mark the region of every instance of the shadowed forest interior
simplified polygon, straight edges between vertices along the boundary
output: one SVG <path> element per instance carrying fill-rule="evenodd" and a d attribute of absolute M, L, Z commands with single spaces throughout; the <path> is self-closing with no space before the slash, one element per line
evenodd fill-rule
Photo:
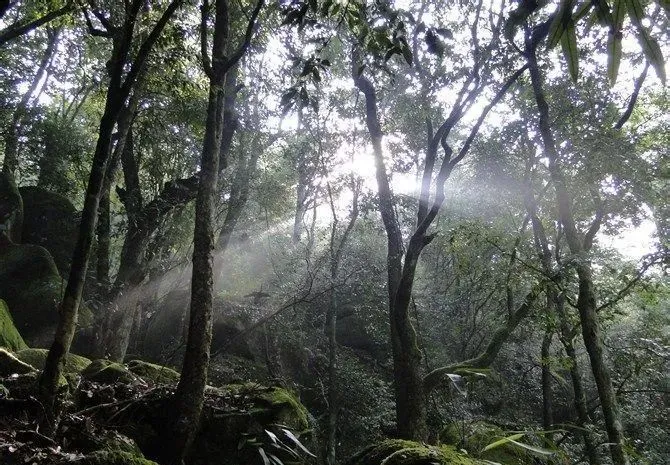
<path fill-rule="evenodd" d="M 670 50 L 667 0 L 0 0 L 0 464 L 67 465 L 670 465 L 670 123 L 665 60 Z"/>

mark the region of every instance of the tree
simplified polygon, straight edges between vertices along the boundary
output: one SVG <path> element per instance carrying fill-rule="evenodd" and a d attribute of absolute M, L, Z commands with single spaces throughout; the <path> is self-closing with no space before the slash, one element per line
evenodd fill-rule
<path fill-rule="evenodd" d="M 204 398 L 212 334 L 213 284 L 214 217 L 222 136 L 224 132 L 224 92 L 227 75 L 247 51 L 252 38 L 258 16 L 264 4 L 263 0 L 257 2 L 250 16 L 243 38 L 235 49 L 229 36 L 230 28 L 229 5 L 227 0 L 217 0 L 215 6 L 214 31 L 210 58 L 207 29 L 209 10 L 209 1 L 205 0 L 201 6 L 202 18 L 201 32 L 203 68 L 209 79 L 209 97 L 196 204 L 196 221 L 194 235 L 193 268 L 189 327 L 181 377 L 175 395 L 176 412 L 173 424 L 169 426 L 168 436 L 171 440 L 163 457 L 166 463 L 182 464 L 197 431 Z"/>
<path fill-rule="evenodd" d="M 107 165 L 111 154 L 113 131 L 126 100 L 135 86 L 137 77 L 144 67 L 148 56 L 166 25 L 181 4 L 181 0 L 173 0 L 167 7 L 141 44 L 134 58 L 130 58 L 142 1 L 136 0 L 124 7 L 122 24 L 115 25 L 98 9 L 94 8 L 92 12 L 106 30 L 95 29 L 87 12 L 84 13 L 92 34 L 101 35 L 111 38 L 113 43 L 104 112 L 101 119 L 87 190 L 77 241 L 73 255 L 68 283 L 59 308 L 59 321 L 54 341 L 50 349 L 40 381 L 47 410 L 52 416 L 58 383 L 65 357 L 69 351 L 75 329 L 97 216 L 99 203 L 106 173 Z M 55 418 L 47 418 L 48 423 L 52 423 Z"/>

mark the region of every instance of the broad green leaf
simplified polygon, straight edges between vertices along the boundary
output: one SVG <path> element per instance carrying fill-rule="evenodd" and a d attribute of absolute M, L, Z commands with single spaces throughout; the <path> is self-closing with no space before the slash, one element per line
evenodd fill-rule
<path fill-rule="evenodd" d="M 577 82 L 579 71 L 579 60 L 576 36 L 575 25 L 571 18 L 568 21 L 567 27 L 561 39 L 562 50 L 567 63 L 569 72 L 573 81 Z"/>
<path fill-rule="evenodd" d="M 483 448 L 481 452 L 485 452 L 496 448 L 504 445 L 512 441 L 522 438 L 524 435 L 524 433 L 519 433 L 503 438 L 492 443 Z"/>
<path fill-rule="evenodd" d="M 615 0 L 614 8 L 612 18 L 613 22 L 608 37 L 607 51 L 608 57 L 608 77 L 610 85 L 614 85 L 617 79 L 622 51 L 622 30 L 626 12 L 626 0 Z"/>
<path fill-rule="evenodd" d="M 264 465 L 271 465 L 271 463 L 265 452 L 263 448 L 259 448 L 258 451 L 262 458 Z"/>
<path fill-rule="evenodd" d="M 578 7 L 573 17 L 573 22 L 577 22 L 585 16 L 587 15 L 593 5 L 593 4 L 590 0 L 586 0 Z"/>
<path fill-rule="evenodd" d="M 542 448 L 513 440 L 508 441 L 515 445 L 531 451 L 542 455 L 553 455 L 555 452 L 548 449 Z"/>
<path fill-rule="evenodd" d="M 639 24 L 644 17 L 644 8 L 640 2 L 640 0 L 626 0 L 627 9 L 630 15 L 631 19 L 635 24 Z"/>
<path fill-rule="evenodd" d="M 614 8 L 613 13 L 613 26 L 615 30 L 620 32 L 622 28 L 625 16 L 626 10 L 626 4 L 627 0 L 615 0 Z"/>
<path fill-rule="evenodd" d="M 568 22 L 572 15 L 572 8 L 573 4 L 572 0 L 562 0 L 559 8 L 550 26 L 548 37 L 547 48 L 551 49 L 558 44 L 568 26 Z"/>
<path fill-rule="evenodd" d="M 608 35 L 607 53 L 608 55 L 608 65 L 607 72 L 610 85 L 614 85 L 616 82 L 622 53 L 621 38 L 621 32 L 612 33 L 611 31 Z"/>
<path fill-rule="evenodd" d="M 285 428 L 282 428 L 282 430 L 289 439 L 303 451 L 303 452 L 311 457 L 316 458 L 316 456 L 307 449 L 291 431 Z"/>
<path fill-rule="evenodd" d="M 638 38 L 644 52 L 645 56 L 655 70 L 657 75 L 664 85 L 666 81 L 665 66 L 665 61 L 659 44 L 651 35 L 649 31 L 641 25 L 638 25 Z"/>
<path fill-rule="evenodd" d="M 596 14 L 598 19 L 602 24 L 611 26 L 613 19 L 610 13 L 610 8 L 606 0 L 592 0 L 591 4 L 592 3 L 595 7 Z"/>

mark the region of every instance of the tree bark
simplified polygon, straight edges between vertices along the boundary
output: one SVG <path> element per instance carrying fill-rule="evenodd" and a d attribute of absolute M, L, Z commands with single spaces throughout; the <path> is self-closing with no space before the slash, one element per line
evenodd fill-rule
<path fill-rule="evenodd" d="M 609 440 L 612 459 L 615 465 L 628 465 L 629 461 L 624 451 L 624 437 L 617 400 L 612 385 L 609 369 L 605 361 L 600 324 L 596 310 L 597 308 L 591 267 L 588 257 L 589 248 L 601 220 L 598 216 L 586 235 L 582 237 L 578 231 L 573 213 L 572 200 L 562 171 L 559 165 L 559 157 L 549 119 L 549 109 L 542 87 L 542 76 L 537 63 L 536 50 L 537 44 L 527 37 L 525 55 L 528 63 L 533 91 L 539 114 L 539 130 L 546 154 L 549 159 L 549 173 L 554 186 L 559 219 L 563 228 L 570 251 L 578 260 L 575 266 L 578 278 L 579 288 L 577 307 L 579 311 L 583 338 L 589 357 L 605 420 L 605 425 Z"/>
<path fill-rule="evenodd" d="M 551 354 L 550 350 L 553 337 L 553 332 L 551 329 L 547 329 L 544 336 L 541 347 L 541 380 L 543 403 L 543 428 L 546 430 L 550 430 L 554 422 L 553 417 L 553 404 L 552 381 L 552 377 L 549 362 L 549 358 Z M 551 439 L 550 435 L 547 439 Z"/>
<path fill-rule="evenodd" d="M 227 0 L 217 0 L 215 10 L 214 32 L 212 47 L 212 60 L 210 64 L 206 44 L 208 1 L 202 4 L 202 27 L 201 31 L 204 67 L 209 79 L 209 94 L 205 134 L 203 145 L 198 193 L 196 201 L 196 212 L 189 326 L 186 348 L 180 380 L 175 395 L 175 420 L 169 427 L 168 436 L 171 440 L 162 459 L 168 464 L 181 465 L 198 430 L 203 403 L 209 363 L 212 334 L 213 284 L 214 218 L 219 170 L 219 158 L 224 125 L 225 75 L 236 65 L 248 48 L 258 16 L 264 2 L 259 0 L 250 17 L 242 43 L 230 57 L 225 55 L 229 46 L 229 8 Z"/>
<path fill-rule="evenodd" d="M 47 415 L 45 426 L 54 427 L 54 403 L 60 375 L 74 335 L 97 217 L 99 203 L 107 167 L 112 148 L 113 131 L 119 115 L 140 71 L 144 66 L 149 53 L 167 23 L 180 4 L 181 0 L 174 0 L 165 11 L 141 46 L 125 78 L 123 78 L 133 40 L 134 27 L 142 1 L 136 0 L 129 6 L 118 40 L 114 41 L 112 53 L 110 79 L 106 95 L 105 105 L 99 128 L 98 138 L 92 163 L 77 241 L 74 249 L 68 281 L 59 310 L 59 319 L 54 340 L 49 351 L 43 372 L 40 379 L 40 385 Z"/>
<path fill-rule="evenodd" d="M 382 132 L 377 111 L 377 101 L 376 92 L 371 82 L 358 71 L 359 61 L 355 55 L 352 64 L 352 75 L 355 86 L 365 95 L 366 123 L 373 147 L 375 162 L 378 191 L 379 209 L 387 236 L 387 285 L 389 304 L 389 313 L 394 370 L 394 383 L 396 406 L 397 431 L 399 436 L 406 439 L 425 440 L 428 434 L 426 422 L 426 404 L 421 371 L 421 355 L 415 330 L 410 320 L 409 305 L 403 306 L 402 302 L 409 301 L 413 278 L 413 274 L 401 284 L 402 273 L 403 239 L 394 207 L 394 202 L 385 165 L 382 146 Z M 413 254 L 407 259 L 412 260 L 418 259 L 417 244 L 410 244 Z"/>

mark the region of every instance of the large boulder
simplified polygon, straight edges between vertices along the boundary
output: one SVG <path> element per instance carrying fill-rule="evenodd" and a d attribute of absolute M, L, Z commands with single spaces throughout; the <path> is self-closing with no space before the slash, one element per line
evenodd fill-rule
<path fill-rule="evenodd" d="M 17 328 L 29 345 L 45 347 L 50 344 L 58 320 L 57 307 L 65 284 L 61 278 L 54 262 L 48 251 L 42 247 L 34 245 L 20 245 L 9 242 L 0 246 L 0 296 L 8 305 Z"/>
<path fill-rule="evenodd" d="M 43 247 L 30 244 L 17 244 L 7 241 L 0 243 L 0 296 L 7 304 L 17 329 L 30 347 L 50 347 L 58 320 L 57 308 L 60 302 L 66 283 L 61 277 L 50 253 Z M 90 326 L 92 318 L 90 310 L 83 304 L 79 310 L 78 327 L 83 328 Z"/>
<path fill-rule="evenodd" d="M 17 358 L 23 362 L 28 364 L 40 371 L 44 369 L 44 368 L 48 354 L 48 349 L 30 348 L 26 348 L 18 351 L 15 354 Z M 85 357 L 71 353 L 68 353 L 65 358 L 65 362 L 63 368 L 63 374 L 68 375 L 77 375 L 91 363 L 91 360 Z"/>
<path fill-rule="evenodd" d="M 67 277 L 78 231 L 78 213 L 70 200 L 64 196 L 33 186 L 19 187 L 19 191 L 23 202 L 23 223 L 21 239 L 21 243 L 40 245 L 49 251 L 61 275 Z"/>
<path fill-rule="evenodd" d="M 207 387 L 200 428 L 186 461 L 186 465 L 207 465 L 220 462 L 224 458 L 227 465 L 247 465 L 264 464 L 256 447 L 271 439 L 266 432 L 282 424 L 284 429 L 276 431 L 277 435 L 286 434 L 285 429 L 296 437 L 308 429 L 307 411 L 290 392 L 278 387 L 267 387 L 249 383 L 242 385 L 230 385 L 219 388 Z M 165 446 L 164 441 L 165 425 L 173 420 L 174 410 L 172 390 L 154 389 L 131 407 L 115 415 L 115 423 L 121 426 L 119 431 L 135 441 L 148 458 L 159 457 Z M 271 451 L 272 447 L 266 442 L 266 450 Z M 103 410 L 98 415 L 107 415 Z M 291 439 L 284 439 L 290 443 Z"/>
<path fill-rule="evenodd" d="M 186 290 L 175 290 L 168 293 L 161 301 L 160 307 L 150 313 L 144 321 L 145 328 L 139 346 L 139 355 L 150 360 L 161 362 L 165 362 L 171 357 L 175 357 L 175 347 L 181 344 L 188 319 L 188 314 L 190 303 L 190 292 Z M 252 319 L 246 306 L 231 301 L 216 297 L 214 303 L 212 353 L 224 353 L 252 360 L 261 355 L 260 347 L 255 334 L 247 335 L 245 331 L 251 327 Z"/>
<path fill-rule="evenodd" d="M 3 300 L 0 300 L 0 347 L 5 348 L 11 351 L 16 351 L 26 349 L 27 346 L 14 324 L 10 313 L 6 304 Z"/>

